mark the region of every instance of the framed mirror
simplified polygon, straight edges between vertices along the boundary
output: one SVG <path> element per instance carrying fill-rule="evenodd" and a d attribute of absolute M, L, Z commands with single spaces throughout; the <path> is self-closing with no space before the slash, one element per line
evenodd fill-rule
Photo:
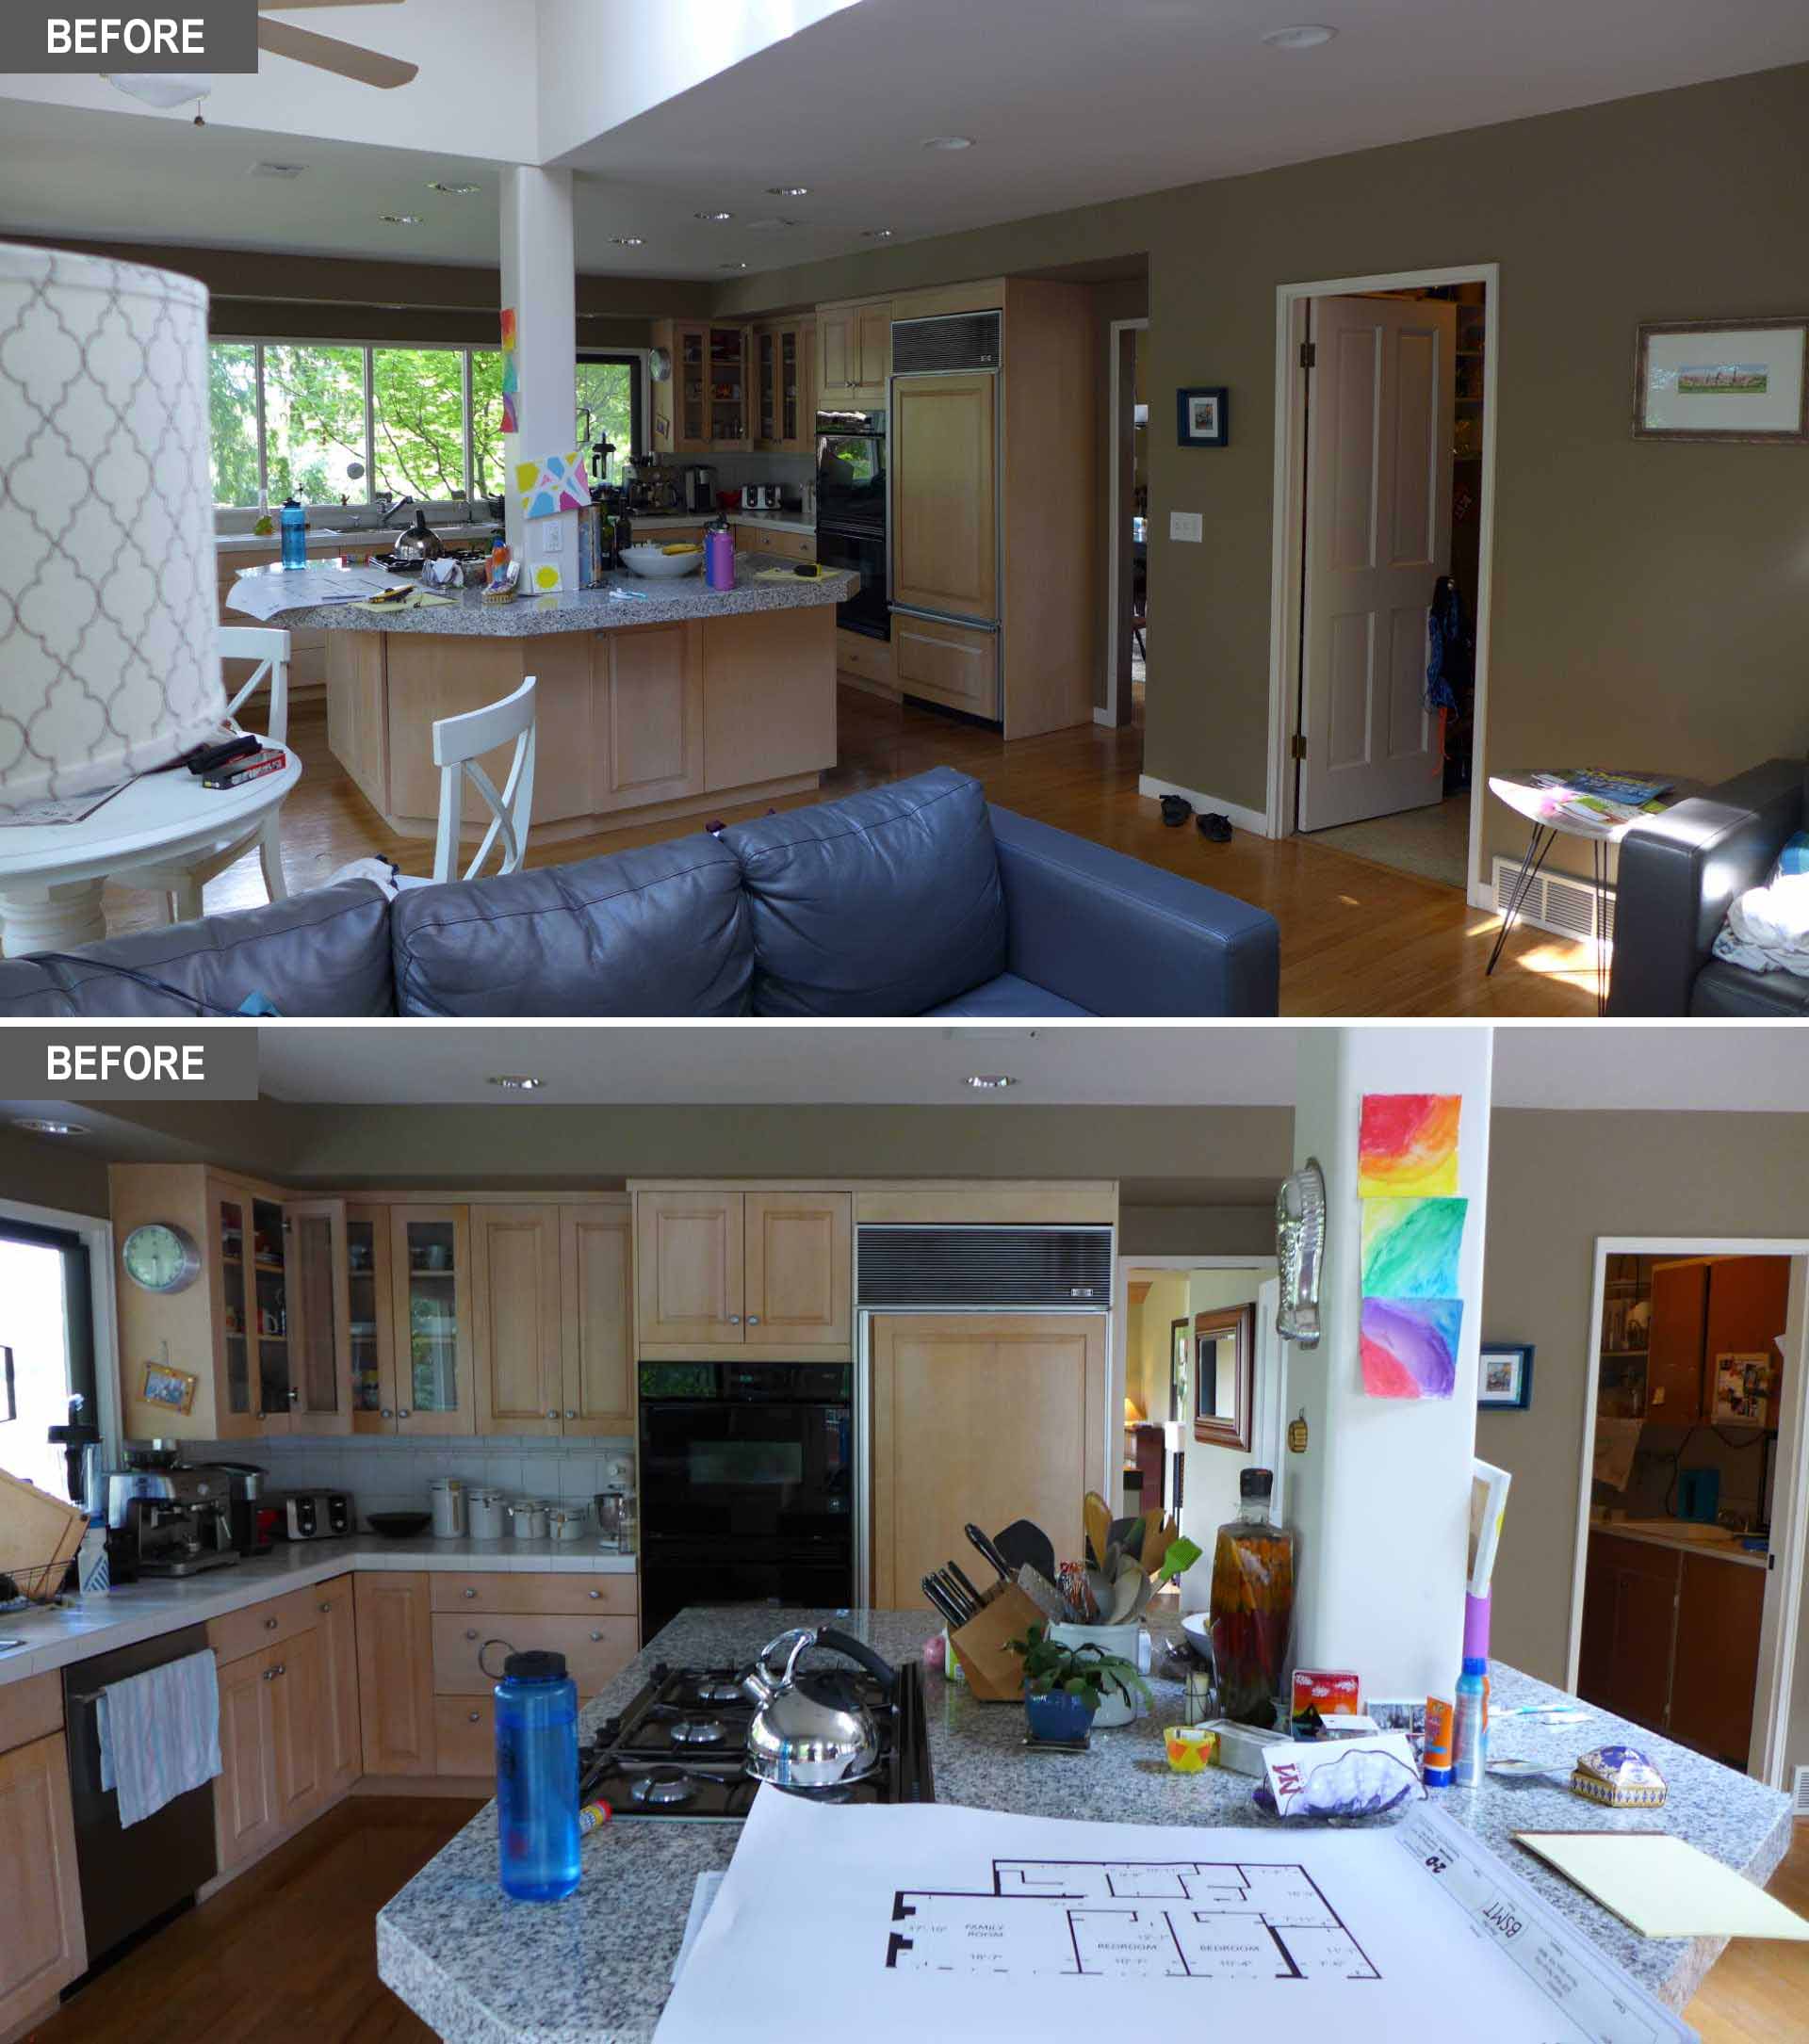
<path fill-rule="evenodd" d="M 1194 1435 L 1198 1441 L 1247 1452 L 1252 1446 L 1254 1387 L 1255 1309 L 1253 1303 L 1199 1312 L 1194 1319 Z"/>
<path fill-rule="evenodd" d="M 1192 1357 L 1191 1325 L 1187 1317 L 1183 1316 L 1171 1321 L 1170 1392 L 1168 1417 L 1172 1420 L 1182 1420 L 1190 1415 L 1188 1387 Z"/>

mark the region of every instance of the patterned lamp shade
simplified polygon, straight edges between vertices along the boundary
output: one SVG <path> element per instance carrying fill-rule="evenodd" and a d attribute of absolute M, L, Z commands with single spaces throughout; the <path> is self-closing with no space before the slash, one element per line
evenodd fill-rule
<path fill-rule="evenodd" d="M 84 793 L 165 764 L 206 737 L 225 714 L 220 658 L 207 394 L 207 291 L 196 282 L 157 270 L 70 253 L 0 244 L 0 806 Z"/>

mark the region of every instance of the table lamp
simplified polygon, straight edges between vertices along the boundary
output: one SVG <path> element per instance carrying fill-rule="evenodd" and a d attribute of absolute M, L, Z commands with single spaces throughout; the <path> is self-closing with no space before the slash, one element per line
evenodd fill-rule
<path fill-rule="evenodd" d="M 207 292 L 198 282 L 151 268 L 61 251 L 0 243 L 0 810 L 105 788 L 172 760 L 213 733 L 226 714 L 220 656 L 207 387 Z"/>

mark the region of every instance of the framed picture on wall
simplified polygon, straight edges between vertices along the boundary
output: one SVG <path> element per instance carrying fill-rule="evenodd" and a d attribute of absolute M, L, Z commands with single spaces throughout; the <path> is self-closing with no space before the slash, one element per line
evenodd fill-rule
<path fill-rule="evenodd" d="M 1477 1401 L 1479 1409 L 1528 1409 L 1531 1398 L 1534 1352 L 1532 1345 L 1484 1343 L 1480 1350 Z"/>
<path fill-rule="evenodd" d="M 1644 323 L 1638 330 L 1633 431 L 1636 437 L 1687 441 L 1809 444 L 1809 380 L 1805 376 L 1805 358 L 1809 353 L 1809 317 Z"/>
<path fill-rule="evenodd" d="M 1192 1351 L 1190 1321 L 1184 1316 L 1171 1322 L 1171 1361 L 1169 1407 L 1168 1418 L 1172 1420 L 1185 1419 L 1190 1414 L 1189 1389 Z"/>
<path fill-rule="evenodd" d="M 1202 386 L 1178 390 L 1178 443 L 1184 446 L 1223 446 L 1229 444 L 1229 395 L 1227 386 Z"/>

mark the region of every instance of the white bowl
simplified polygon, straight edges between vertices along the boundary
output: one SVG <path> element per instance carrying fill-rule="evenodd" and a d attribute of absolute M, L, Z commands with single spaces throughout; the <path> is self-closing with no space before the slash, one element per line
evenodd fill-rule
<path fill-rule="evenodd" d="M 666 555 L 658 544 L 637 543 L 625 550 L 622 556 L 623 564 L 634 574 L 650 578 L 675 578 L 697 571 L 703 563 L 702 548 L 684 555 Z"/>

